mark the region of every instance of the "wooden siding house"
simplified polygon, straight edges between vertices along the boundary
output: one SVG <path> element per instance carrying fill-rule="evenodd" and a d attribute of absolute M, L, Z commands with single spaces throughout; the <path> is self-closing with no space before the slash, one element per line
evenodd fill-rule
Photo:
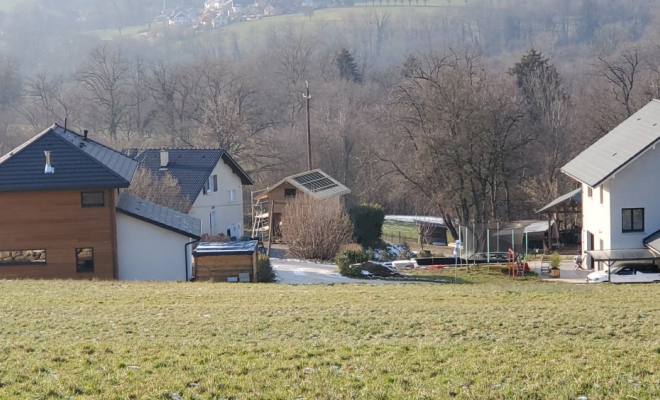
<path fill-rule="evenodd" d="M 117 239 L 127 239 L 128 232 L 120 237 L 118 232 L 128 218 L 145 221 L 158 229 L 151 231 L 148 252 L 167 251 L 170 242 L 166 242 L 166 233 L 173 231 L 181 236 L 175 257 L 167 261 L 185 277 L 184 244 L 200 237 L 201 222 L 171 210 L 137 201 L 120 203 L 119 189 L 129 187 L 138 164 L 133 159 L 88 138 L 86 133 L 82 136 L 57 125 L 54 125 L 0 158 L 0 279 L 118 279 L 121 271 L 147 269 L 149 262 L 142 259 L 147 241 L 141 236 L 131 242 L 144 245 L 137 249 L 121 245 Z M 159 273 L 145 276 L 145 279 L 159 279 Z M 167 264 L 159 268 L 171 268 Z"/>
<path fill-rule="evenodd" d="M 116 279 L 118 271 L 117 256 L 116 213 L 117 189 L 129 187 L 137 162 L 107 147 L 54 125 L 0 159 L 0 278 Z M 38 260 L 31 260 L 27 255 L 37 251 L 45 255 Z"/>

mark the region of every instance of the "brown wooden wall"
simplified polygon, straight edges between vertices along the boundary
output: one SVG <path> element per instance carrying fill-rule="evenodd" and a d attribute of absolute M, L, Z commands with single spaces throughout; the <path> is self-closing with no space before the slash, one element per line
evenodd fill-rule
<path fill-rule="evenodd" d="M 297 191 L 296 196 L 305 196 L 306 194 L 287 182 L 284 182 L 279 186 L 275 188 L 267 194 L 266 199 L 275 201 L 274 208 L 274 214 L 279 214 L 283 213 L 284 208 L 288 199 L 285 196 L 285 189 L 296 189 Z"/>
<path fill-rule="evenodd" d="M 211 256 L 195 257 L 195 281 L 204 281 L 227 282 L 227 278 L 232 277 L 238 277 L 239 273 L 249 273 L 252 282 L 256 282 L 256 262 L 257 258 L 255 250 L 255 254 L 243 255 L 225 255 Z"/>
<path fill-rule="evenodd" d="M 105 206 L 82 208 L 81 203 L 81 190 L 68 191 L 20 192 L 0 193 L 0 251 L 23 250 L 46 250 L 47 263 L 43 265 L 26 265 L 10 266 L 0 264 L 0 279 L 20 279 L 24 278 L 37 279 L 113 279 L 117 277 L 115 190 L 105 190 Z M 94 251 L 94 273 L 77 273 L 75 248 L 92 247 Z M 98 188 L 83 191 L 100 191 Z"/>

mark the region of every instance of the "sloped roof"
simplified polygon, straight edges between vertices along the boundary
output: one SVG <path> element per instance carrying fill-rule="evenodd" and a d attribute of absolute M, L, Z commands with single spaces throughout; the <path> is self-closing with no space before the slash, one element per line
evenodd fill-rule
<path fill-rule="evenodd" d="M 188 202 L 186 209 L 190 208 L 201 192 L 204 185 L 219 161 L 223 160 L 241 180 L 244 185 L 252 185 L 253 181 L 231 156 L 224 149 L 168 149 L 169 159 L 167 169 L 160 169 L 160 149 L 128 149 L 123 152 L 138 162 L 140 167 L 147 169 L 157 178 L 161 178 L 168 172 L 178 181 L 181 189 L 180 194 L 182 198 L 187 198 Z"/>
<path fill-rule="evenodd" d="M 653 100 L 640 110 L 584 151 L 562 168 L 562 172 L 577 180 L 595 188 L 631 162 L 645 151 L 660 141 L 660 100 Z"/>
<path fill-rule="evenodd" d="M 643 242 L 645 246 L 659 254 L 660 254 L 660 230 L 652 234 L 643 240 Z"/>
<path fill-rule="evenodd" d="M 191 238 L 197 239 L 201 239 L 201 221 L 198 219 L 172 209 L 158 205 L 143 199 L 123 192 L 120 196 L 117 207 L 117 211 L 130 216 L 155 225 Z"/>
<path fill-rule="evenodd" d="M 345 195 L 351 193 L 351 190 L 336 180 L 320 169 L 305 172 L 287 177 L 282 180 L 259 196 L 260 199 L 266 197 L 269 193 L 283 184 L 288 183 L 310 196 L 318 200 Z"/>
<path fill-rule="evenodd" d="M 137 166 L 137 162 L 115 150 L 63 128 L 58 125 L 54 125 L 0 158 L 0 191 L 62 190 L 88 188 L 124 188 L 129 186 Z M 51 164 L 54 169 L 54 174 L 44 174 L 45 160 L 44 151 L 51 151 Z"/>
<path fill-rule="evenodd" d="M 582 199 L 581 188 L 579 188 L 572 191 L 557 198 L 536 212 L 538 214 L 546 212 L 552 208 L 565 202 L 572 201 L 577 203 L 581 203 Z"/>

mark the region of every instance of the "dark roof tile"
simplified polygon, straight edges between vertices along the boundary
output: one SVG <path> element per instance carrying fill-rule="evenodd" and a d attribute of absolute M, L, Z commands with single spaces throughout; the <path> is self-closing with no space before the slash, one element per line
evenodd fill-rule
<path fill-rule="evenodd" d="M 143 199 L 126 193 L 121 193 L 117 207 L 117 211 L 130 216 L 192 238 L 200 239 L 201 235 L 201 221 L 198 219 L 172 209 L 158 205 Z"/>
<path fill-rule="evenodd" d="M 124 188 L 129 186 L 137 166 L 136 162 L 122 154 L 90 139 L 85 140 L 82 136 L 55 125 L 32 138 L 0 159 L 0 192 L 15 191 L 50 190 L 61 190 L 91 188 Z M 51 151 L 51 164 L 54 169 L 54 174 L 44 174 L 45 160 L 44 151 Z"/>

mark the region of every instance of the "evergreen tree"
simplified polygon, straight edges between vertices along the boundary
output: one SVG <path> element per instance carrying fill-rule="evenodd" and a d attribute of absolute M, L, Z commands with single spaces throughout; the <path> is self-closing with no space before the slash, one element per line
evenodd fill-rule
<path fill-rule="evenodd" d="M 362 83 L 362 76 L 358 69 L 358 65 L 355 61 L 353 56 L 349 50 L 344 47 L 337 55 L 335 60 L 335 64 L 338 69 L 339 74 L 340 78 L 348 81 L 352 81 L 356 83 Z"/>
<path fill-rule="evenodd" d="M 552 113 L 553 104 L 566 102 L 569 98 L 569 95 L 563 84 L 561 77 L 555 66 L 551 64 L 548 58 L 544 58 L 542 54 L 533 49 L 524 55 L 520 62 L 516 63 L 509 73 L 516 78 L 517 85 L 524 97 L 529 108 L 532 117 L 536 120 L 542 120 L 548 117 L 548 113 Z"/>

